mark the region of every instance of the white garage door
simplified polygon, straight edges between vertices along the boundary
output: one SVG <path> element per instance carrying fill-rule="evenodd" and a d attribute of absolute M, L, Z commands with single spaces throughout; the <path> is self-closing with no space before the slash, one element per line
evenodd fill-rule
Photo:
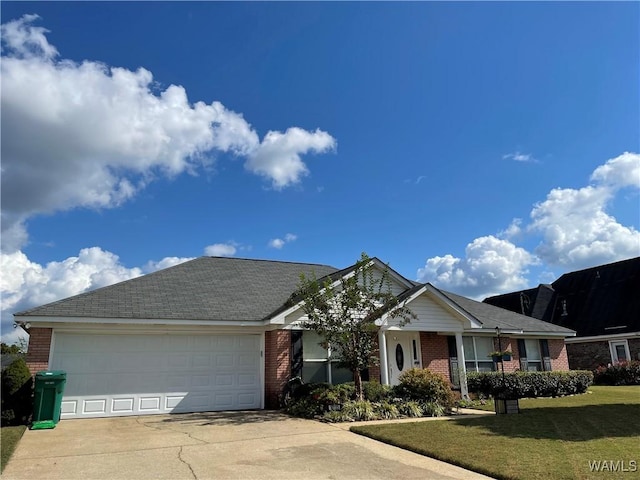
<path fill-rule="evenodd" d="M 253 409 L 261 407 L 260 357 L 260 335 L 112 335 L 56 333 L 50 369 L 67 371 L 67 379 L 63 397 L 61 418 L 78 418 L 206 411 Z"/>

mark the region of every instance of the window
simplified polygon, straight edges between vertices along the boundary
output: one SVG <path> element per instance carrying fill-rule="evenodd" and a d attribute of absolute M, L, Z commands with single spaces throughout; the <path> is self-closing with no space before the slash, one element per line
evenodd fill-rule
<path fill-rule="evenodd" d="M 302 334 L 302 370 L 301 374 L 303 382 L 308 383 L 324 382 L 335 384 L 343 383 L 353 381 L 353 374 L 349 369 L 338 367 L 339 357 L 336 352 L 332 352 L 331 349 L 326 349 L 321 345 L 322 341 L 321 337 L 316 333 L 312 331 L 304 331 Z"/>
<path fill-rule="evenodd" d="M 552 370 L 552 364 L 549 352 L 548 340 L 544 339 L 518 339 L 518 351 L 520 359 L 520 369 L 523 371 L 548 371 Z"/>
<path fill-rule="evenodd" d="M 494 349 L 492 337 L 463 337 L 463 343 L 465 359 L 465 366 L 467 371 L 476 372 L 488 372 L 494 370 L 494 363 L 489 355 Z"/>
<path fill-rule="evenodd" d="M 540 348 L 539 341 L 534 339 L 525 339 L 525 345 L 527 356 L 527 371 L 543 371 L 542 358 Z"/>
<path fill-rule="evenodd" d="M 629 361 L 630 357 L 629 351 L 628 344 L 627 340 L 622 340 L 620 341 L 610 341 L 610 347 L 611 353 L 612 363 L 617 363 Z"/>

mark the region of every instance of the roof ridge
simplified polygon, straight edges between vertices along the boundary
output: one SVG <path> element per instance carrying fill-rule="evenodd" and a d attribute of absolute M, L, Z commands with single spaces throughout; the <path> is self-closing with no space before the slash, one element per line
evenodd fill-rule
<path fill-rule="evenodd" d="M 338 269 L 331 265 L 320 263 L 306 262 L 302 262 L 282 260 L 265 259 L 253 258 L 235 257 L 219 256 L 203 256 L 201 257 L 197 257 L 194 259 L 203 258 L 215 259 L 224 260 L 231 260 L 263 262 L 300 265 L 316 266 L 320 266 Z"/>

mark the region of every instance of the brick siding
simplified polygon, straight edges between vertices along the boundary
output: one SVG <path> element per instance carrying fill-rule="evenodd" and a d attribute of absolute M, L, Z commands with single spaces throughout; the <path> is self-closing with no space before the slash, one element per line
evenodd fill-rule
<path fill-rule="evenodd" d="M 288 330 L 275 330 L 265 332 L 265 409 L 278 409 L 281 405 L 281 396 L 284 388 L 290 377 L 291 369 L 291 332 Z"/>
<path fill-rule="evenodd" d="M 565 344 L 564 339 L 548 339 L 549 352 L 550 356 L 552 365 L 552 370 L 569 370 L 569 362 L 568 358 L 567 347 Z"/>
<path fill-rule="evenodd" d="M 442 374 L 447 380 L 451 381 L 449 358 L 448 341 L 446 336 L 428 332 L 420 332 L 420 344 L 422 363 L 422 367 L 434 372 Z"/>
<path fill-rule="evenodd" d="M 31 328 L 29 331 L 29 343 L 26 360 L 27 365 L 32 375 L 42 370 L 47 370 L 49 367 L 49 359 L 52 335 L 52 328 Z"/>
<path fill-rule="evenodd" d="M 611 354 L 610 345 L 608 340 L 602 340 L 604 341 L 577 343 L 571 343 L 566 345 L 566 351 L 568 355 L 568 361 L 570 369 L 593 370 L 603 365 L 607 365 L 611 363 Z M 631 360 L 640 360 L 640 339 L 627 339 Z"/>

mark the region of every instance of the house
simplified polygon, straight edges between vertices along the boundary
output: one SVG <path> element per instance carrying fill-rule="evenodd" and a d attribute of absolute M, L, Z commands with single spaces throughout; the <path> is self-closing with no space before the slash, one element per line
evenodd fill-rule
<path fill-rule="evenodd" d="M 570 368 L 593 370 L 599 366 L 632 360 L 640 360 L 640 257 L 630 259 L 564 274 L 550 285 L 542 284 L 535 288 L 487 298 L 483 302 L 577 331 L 577 336 L 566 340 Z"/>
<path fill-rule="evenodd" d="M 337 383 L 352 379 L 320 344 L 316 334 L 299 327 L 304 314 L 295 296 L 302 273 L 333 281 L 354 273 L 355 266 L 341 270 L 325 265 L 217 257 L 201 257 L 163 270 L 15 314 L 16 322 L 30 333 L 27 361 L 32 372 L 47 369 L 67 371 L 67 381 L 62 402 L 62 418 L 93 417 L 242 409 L 278 408 L 283 388 L 292 376 L 301 375 L 304 381 L 326 381 Z M 389 268 L 392 291 L 414 311 L 418 318 L 402 326 L 384 317 L 377 321 L 380 365 L 369 368 L 368 377 L 389 385 L 397 383 L 399 374 L 412 367 L 427 367 L 444 375 L 466 395 L 466 372 L 495 369 L 489 353 L 498 348 L 496 329 L 500 330 L 500 349 L 514 351 L 513 360 L 504 364 L 507 371 L 522 368 L 541 370 L 568 368 L 564 338 L 575 334 L 571 330 L 439 290 L 432 285 L 414 283 Z M 374 257 L 369 265 L 379 276 L 388 267 Z"/>

